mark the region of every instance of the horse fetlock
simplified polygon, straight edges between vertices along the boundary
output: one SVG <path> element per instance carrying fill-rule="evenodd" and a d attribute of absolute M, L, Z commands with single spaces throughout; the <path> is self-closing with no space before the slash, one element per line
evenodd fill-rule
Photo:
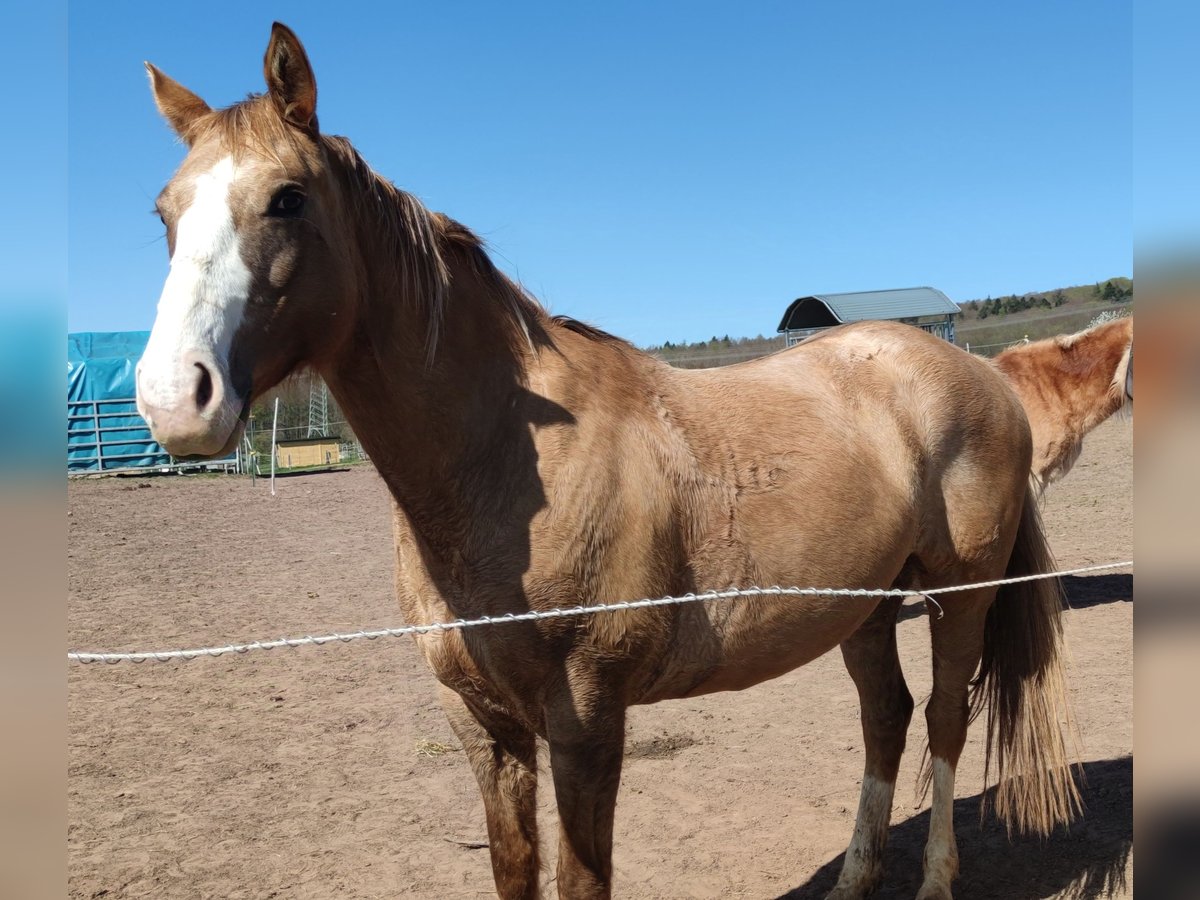
<path fill-rule="evenodd" d="M 839 881 L 830 893 L 826 895 L 826 900 L 860 900 L 869 896 L 874 892 L 882 877 L 882 865 L 877 861 L 865 868 L 860 868 L 851 875 L 844 869 Z"/>
<path fill-rule="evenodd" d="M 924 857 L 924 881 L 917 896 L 918 900 L 951 900 L 952 896 L 950 886 L 959 874 L 959 862 L 956 844 L 952 843 L 948 846 L 932 851 L 927 847 Z"/>
<path fill-rule="evenodd" d="M 944 883 L 940 882 L 933 883 L 925 882 L 917 895 L 917 900 L 953 900 L 953 895 L 948 882 Z"/>

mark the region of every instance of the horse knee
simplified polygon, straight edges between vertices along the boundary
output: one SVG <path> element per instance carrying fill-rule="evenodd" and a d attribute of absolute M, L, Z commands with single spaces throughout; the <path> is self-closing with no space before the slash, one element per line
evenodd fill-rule
<path fill-rule="evenodd" d="M 902 681 L 893 695 L 885 702 L 871 704 L 870 708 L 864 705 L 862 713 L 862 721 L 867 757 L 867 772 L 888 782 L 894 782 L 906 744 L 907 731 L 914 709 L 914 700 Z"/>

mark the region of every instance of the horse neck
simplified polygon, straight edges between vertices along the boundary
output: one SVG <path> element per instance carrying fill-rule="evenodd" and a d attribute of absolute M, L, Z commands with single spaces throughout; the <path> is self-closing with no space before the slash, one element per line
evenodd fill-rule
<path fill-rule="evenodd" d="M 1128 340 L 1123 322 L 1083 335 L 1070 351 L 1064 351 L 1064 356 L 1072 352 L 1082 363 L 1077 362 L 1068 376 L 1077 379 L 1078 389 L 1071 394 L 1077 399 L 1071 411 L 1072 421 L 1082 434 L 1092 430 L 1119 410 L 1123 404 L 1123 385 L 1114 388 L 1114 381 L 1128 348 Z M 1082 370 L 1083 374 L 1073 374 L 1077 370 Z"/>
<path fill-rule="evenodd" d="M 1123 405 L 1122 393 L 1113 389 L 1114 380 L 1128 345 L 1116 329 L 1104 329 L 1079 335 L 1067 346 L 1052 341 L 1014 349 L 1001 356 L 1009 356 L 1015 363 L 1019 357 L 1028 360 L 1036 381 L 1055 388 L 1042 394 L 1055 399 L 1057 417 L 1065 431 L 1077 441 L 1111 416 Z"/>
<path fill-rule="evenodd" d="M 442 328 L 431 328 L 429 317 L 438 311 L 409 295 L 413 270 L 379 245 L 376 223 L 360 222 L 357 295 L 343 306 L 355 310 L 356 324 L 334 358 L 318 368 L 398 505 L 416 529 L 434 543 L 437 534 L 451 542 L 468 531 L 481 506 L 495 502 L 490 493 L 503 490 L 505 447 L 521 439 L 521 423 L 513 412 L 523 388 L 527 360 L 513 336 L 514 323 L 497 296 L 507 286 L 497 272 L 481 271 L 465 249 L 446 242 L 434 250 L 447 277 L 442 302 L 450 320 Z M 436 345 L 431 349 L 428 342 L 436 333 Z"/>

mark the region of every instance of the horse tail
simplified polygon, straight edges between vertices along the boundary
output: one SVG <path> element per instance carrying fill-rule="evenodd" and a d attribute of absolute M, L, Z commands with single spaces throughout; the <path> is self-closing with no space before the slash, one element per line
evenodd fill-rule
<path fill-rule="evenodd" d="M 1077 749 L 1063 671 L 1062 587 L 1058 579 L 1043 579 L 1002 586 L 986 617 L 983 652 L 978 675 L 972 685 L 970 707 L 972 720 L 987 706 L 985 781 L 989 779 L 994 762 L 998 782 L 994 798 L 996 813 L 1009 829 L 1047 835 L 1061 824 L 1069 823 L 1083 807 L 1073 776 L 1067 742 Z M 1054 561 L 1044 534 L 1035 491 L 1029 486 L 1006 578 L 1054 571 Z"/>

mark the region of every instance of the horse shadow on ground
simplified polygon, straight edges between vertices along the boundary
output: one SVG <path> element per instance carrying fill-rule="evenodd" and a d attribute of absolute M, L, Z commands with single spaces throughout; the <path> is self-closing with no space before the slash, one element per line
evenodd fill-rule
<path fill-rule="evenodd" d="M 1058 897 L 1080 900 L 1108 897 L 1131 890 L 1126 881 L 1126 869 L 1132 849 L 1133 827 L 1133 773 L 1132 756 L 1085 763 L 1080 781 L 1085 807 L 1081 819 L 1046 838 L 1007 836 L 1004 826 L 991 814 L 980 824 L 980 795 L 955 801 L 954 813 L 962 873 L 954 885 L 954 895 L 982 900 Z M 890 828 L 882 882 L 873 897 L 879 900 L 914 897 L 922 882 L 922 856 L 929 829 L 929 810 Z M 824 865 L 804 884 L 780 896 L 777 900 L 813 900 L 824 897 L 835 885 L 844 860 L 844 853 Z"/>
<path fill-rule="evenodd" d="M 1077 610 L 1112 603 L 1125 603 L 1133 601 L 1133 577 L 1131 573 L 1085 576 L 1066 576 L 1061 579 L 1067 605 L 1070 609 Z M 927 604 L 919 601 L 905 603 L 898 615 L 898 621 L 907 621 L 927 614 Z M 940 604 L 952 604 L 954 599 L 954 593 L 937 597 Z"/>
<path fill-rule="evenodd" d="M 1073 610 L 1117 602 L 1133 602 L 1133 575 L 1128 573 L 1088 576 L 1065 576 L 1062 581 L 1068 604 Z"/>

